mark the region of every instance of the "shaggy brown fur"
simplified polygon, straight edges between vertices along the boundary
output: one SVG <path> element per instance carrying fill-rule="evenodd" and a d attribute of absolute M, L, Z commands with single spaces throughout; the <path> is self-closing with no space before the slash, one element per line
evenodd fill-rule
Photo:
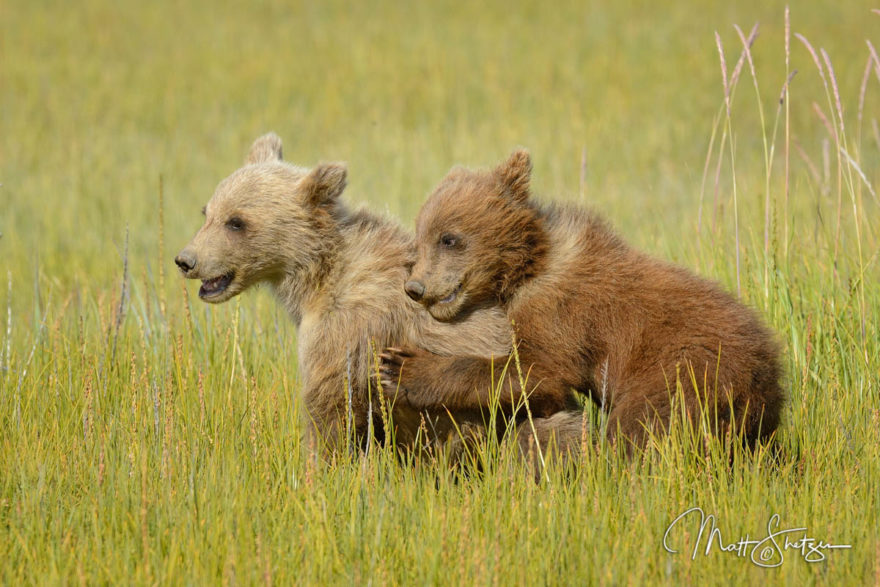
<path fill-rule="evenodd" d="M 572 206 L 538 205 L 529 196 L 531 164 L 528 152 L 518 151 L 496 169 L 488 172 L 455 169 L 442 181 L 420 211 L 417 221 L 417 259 L 405 288 L 440 321 L 460 320 L 494 306 L 503 308 L 515 325 L 523 369 L 531 368 L 527 386 L 532 412 L 543 417 L 565 408 L 565 393 L 570 387 L 588 395 L 610 412 L 609 434 L 622 434 L 636 445 L 644 445 L 647 428 L 660 423 L 659 433 L 670 421 L 677 381 L 682 385 L 684 406 L 694 419 L 702 407 L 710 407 L 709 422 L 717 421 L 719 434 L 727 430 L 732 420 L 750 444 L 776 430 L 783 401 L 777 348 L 772 336 L 753 313 L 717 286 L 677 266 L 653 259 L 628 247 L 597 216 Z M 412 407 L 444 406 L 454 410 L 473 410 L 489 401 L 484 391 L 493 368 L 492 361 L 460 357 L 438 357 L 420 348 L 383 353 L 384 385 L 389 389 L 399 381 Z M 502 396 L 512 403 L 523 396 L 518 377 L 507 375 Z"/>
<path fill-rule="evenodd" d="M 377 438 L 391 440 L 391 432 L 383 429 L 375 379 L 371 379 L 374 351 L 392 343 L 422 347 L 440 355 L 504 356 L 510 351 L 511 331 L 506 316 L 498 307 L 478 311 L 454 324 L 437 322 L 418 304 L 407 298 L 401 288 L 414 257 L 412 238 L 395 223 L 364 211 L 350 211 L 339 198 L 346 184 L 346 168 L 340 164 L 322 164 L 309 171 L 282 161 L 281 141 L 274 133 L 255 140 L 245 165 L 220 183 L 204 210 L 205 224 L 175 260 L 186 277 L 204 282 L 198 294 L 205 302 L 221 303 L 259 282 L 268 284 L 297 325 L 299 372 L 303 386 L 303 399 L 314 431 L 330 452 L 339 447 L 344 435 L 346 418 L 350 418 L 359 441 L 363 443 L 371 426 Z M 400 446 L 412 446 L 422 425 L 429 437 L 424 441 L 443 440 L 455 429 L 445 409 L 415 410 L 401 404 L 393 408 L 394 440 Z M 455 412 L 456 421 L 482 425 L 480 410 Z"/>

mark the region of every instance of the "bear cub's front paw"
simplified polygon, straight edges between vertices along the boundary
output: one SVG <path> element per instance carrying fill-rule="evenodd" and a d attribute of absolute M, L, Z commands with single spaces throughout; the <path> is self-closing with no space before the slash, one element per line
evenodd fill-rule
<path fill-rule="evenodd" d="M 386 398 L 392 402 L 402 403 L 414 409 L 420 409 L 424 408 L 418 400 L 418 387 L 414 379 L 412 371 L 415 366 L 415 362 L 422 351 L 392 347 L 388 347 L 379 354 L 379 377 L 383 392 Z"/>

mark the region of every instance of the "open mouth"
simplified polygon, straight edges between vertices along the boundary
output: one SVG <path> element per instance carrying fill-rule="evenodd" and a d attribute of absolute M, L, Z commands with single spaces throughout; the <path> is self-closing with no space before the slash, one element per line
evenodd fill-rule
<path fill-rule="evenodd" d="M 448 296 L 447 296 L 436 303 L 443 304 L 447 304 L 451 303 L 456 299 L 459 292 L 461 288 L 461 283 L 459 283 Z"/>
<path fill-rule="evenodd" d="M 199 290 L 199 296 L 204 299 L 218 296 L 224 292 L 232 281 L 234 277 L 234 272 L 230 271 L 229 273 L 210 279 L 202 280 L 202 284 Z"/>

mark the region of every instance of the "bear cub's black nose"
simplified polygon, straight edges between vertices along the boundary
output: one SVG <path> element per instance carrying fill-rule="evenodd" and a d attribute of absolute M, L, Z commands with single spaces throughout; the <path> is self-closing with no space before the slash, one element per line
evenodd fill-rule
<path fill-rule="evenodd" d="M 194 257 L 186 253 L 182 253 L 175 258 L 175 262 L 182 272 L 185 274 L 192 270 L 195 266 L 196 262 Z"/>
<path fill-rule="evenodd" d="M 425 286 L 420 282 L 415 280 L 411 280 L 406 282 L 404 288 L 408 296 L 415 301 L 420 301 L 424 295 L 425 291 Z"/>

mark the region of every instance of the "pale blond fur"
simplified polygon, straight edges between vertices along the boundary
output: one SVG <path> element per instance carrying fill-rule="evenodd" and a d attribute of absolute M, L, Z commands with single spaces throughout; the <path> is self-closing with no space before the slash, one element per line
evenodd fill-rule
<path fill-rule="evenodd" d="M 205 208 L 205 223 L 177 259 L 186 277 L 203 280 L 202 299 L 217 304 L 258 283 L 268 284 L 296 324 L 302 395 L 313 432 L 329 451 L 338 448 L 345 429 L 346 415 L 350 414 L 358 440 L 363 443 L 372 423 L 377 436 L 391 442 L 390 431 L 382 429 L 375 373 L 375 352 L 390 345 L 417 346 L 439 355 L 472 356 L 506 356 L 510 351 L 511 329 L 505 314 L 498 308 L 477 311 L 458 323 L 438 323 L 418 304 L 407 297 L 402 286 L 415 255 L 412 237 L 394 222 L 362 210 L 352 212 L 339 197 L 346 185 L 346 167 L 335 163 L 320 164 L 311 170 L 286 163 L 281 159 L 281 140 L 271 133 L 256 140 L 244 166 L 221 182 Z M 428 432 L 428 441 L 444 440 L 455 428 L 444 409 L 418 411 L 398 406 L 393 409 L 394 443 L 412 447 L 420 428 Z M 481 414 L 454 414 L 457 422 L 483 423 Z M 229 280 L 222 292 L 209 291 L 209 285 Z"/>

